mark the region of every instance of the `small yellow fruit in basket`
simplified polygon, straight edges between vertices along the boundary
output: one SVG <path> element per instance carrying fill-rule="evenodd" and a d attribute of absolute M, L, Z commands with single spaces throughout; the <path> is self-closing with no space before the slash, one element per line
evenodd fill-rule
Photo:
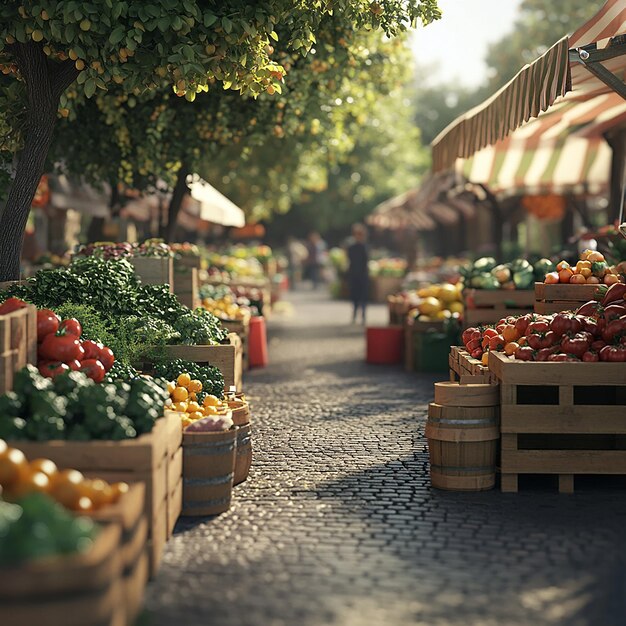
<path fill-rule="evenodd" d="M 219 406 L 220 401 L 219 400 L 216 396 L 210 394 L 206 396 L 205 397 L 203 401 L 203 406 L 206 407 L 215 407 Z"/>
<path fill-rule="evenodd" d="M 177 402 L 172 405 L 172 409 L 179 412 L 186 413 L 188 409 L 188 403 L 186 402 Z"/>
<path fill-rule="evenodd" d="M 189 401 L 187 411 L 190 413 L 197 412 L 195 411 L 200 411 L 201 407 L 198 403 L 194 401 Z"/>
<path fill-rule="evenodd" d="M 203 387 L 202 383 L 198 380 L 195 379 L 190 381 L 189 385 L 187 387 L 188 391 L 192 393 L 197 393 L 202 391 Z"/>
<path fill-rule="evenodd" d="M 204 416 L 218 415 L 218 408 L 214 406 L 206 406 L 202 409 Z"/>
<path fill-rule="evenodd" d="M 190 420 L 194 421 L 196 420 L 201 419 L 206 416 L 200 411 L 194 411 L 196 412 L 189 413 L 188 416 Z"/>
<path fill-rule="evenodd" d="M 176 383 L 172 381 L 171 381 L 167 383 L 167 390 L 170 395 L 173 393 L 176 387 Z"/>
<path fill-rule="evenodd" d="M 187 373 L 183 373 L 178 376 L 177 380 L 177 384 L 179 387 L 183 387 L 187 389 L 191 381 L 190 375 Z"/>
<path fill-rule="evenodd" d="M 175 402 L 183 402 L 187 400 L 189 395 L 188 391 L 184 386 L 180 386 L 175 388 L 171 395 L 172 400 Z"/>

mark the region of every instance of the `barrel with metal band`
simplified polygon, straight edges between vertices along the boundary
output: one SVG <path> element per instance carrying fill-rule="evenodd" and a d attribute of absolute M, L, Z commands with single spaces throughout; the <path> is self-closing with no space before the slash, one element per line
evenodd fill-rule
<path fill-rule="evenodd" d="M 233 426 L 230 430 L 218 432 L 196 432 L 183 434 L 183 507 L 182 514 L 186 516 L 202 516 L 219 514 L 229 509 L 231 503 L 236 457 L 238 426 Z"/>
<path fill-rule="evenodd" d="M 251 412 L 249 404 L 244 398 L 229 400 L 228 404 L 231 411 L 233 421 L 238 427 L 236 461 L 235 468 L 234 485 L 238 485 L 247 479 L 252 462 Z"/>

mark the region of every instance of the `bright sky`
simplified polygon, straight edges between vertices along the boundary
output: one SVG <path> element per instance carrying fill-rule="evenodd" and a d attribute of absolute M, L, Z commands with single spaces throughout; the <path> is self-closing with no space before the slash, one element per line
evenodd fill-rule
<path fill-rule="evenodd" d="M 412 44 L 418 63 L 433 68 L 437 75 L 433 77 L 433 83 L 456 81 L 464 85 L 472 87 L 481 84 L 486 76 L 487 67 L 484 62 L 488 44 L 499 39 L 512 29 L 521 0 L 438 0 L 443 16 L 439 21 L 417 31 Z"/>

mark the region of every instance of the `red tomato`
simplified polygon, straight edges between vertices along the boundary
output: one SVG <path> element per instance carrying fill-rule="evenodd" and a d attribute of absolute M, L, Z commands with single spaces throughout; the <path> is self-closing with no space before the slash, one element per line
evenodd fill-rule
<path fill-rule="evenodd" d="M 0 307 L 0 315 L 8 314 L 28 306 L 28 304 L 22 300 L 18 298 L 13 297 L 9 297 Z"/>
<path fill-rule="evenodd" d="M 82 334 L 82 326 L 78 320 L 74 318 L 70 318 L 62 321 L 60 325 L 59 330 L 64 331 L 66 335 L 72 335 L 76 337 L 76 338 L 80 338 Z"/>
<path fill-rule="evenodd" d="M 81 368 L 81 362 L 78 360 L 72 360 L 67 363 L 67 364 L 72 371 L 79 371 Z"/>
<path fill-rule="evenodd" d="M 472 334 L 478 330 L 474 327 L 471 327 L 462 332 L 462 341 L 465 346 L 467 346 L 468 342 L 472 339 Z"/>
<path fill-rule="evenodd" d="M 113 351 L 107 347 L 103 347 L 100 351 L 100 355 L 99 360 L 101 361 L 107 372 L 110 370 L 114 363 L 115 359 Z"/>
<path fill-rule="evenodd" d="M 489 349 L 495 351 L 503 351 L 506 343 L 502 335 L 497 335 L 489 339 Z"/>
<path fill-rule="evenodd" d="M 471 340 L 470 340 L 466 346 L 467 350 L 471 353 L 475 350 L 481 347 L 481 343 L 479 340 L 473 339 Z"/>
<path fill-rule="evenodd" d="M 37 339 L 40 343 L 47 335 L 56 333 L 58 331 L 60 319 L 51 309 L 42 309 L 37 311 Z"/>
<path fill-rule="evenodd" d="M 80 343 L 78 339 L 71 335 L 47 335 L 44 339 L 39 348 L 39 357 L 48 360 L 53 361 L 68 362 L 79 358 L 82 353 Z"/>
<path fill-rule="evenodd" d="M 581 358 L 590 349 L 591 343 L 591 339 L 587 333 L 578 333 L 572 337 L 564 336 L 561 342 L 561 348 L 564 353 Z"/>
<path fill-rule="evenodd" d="M 600 350 L 599 357 L 601 361 L 610 362 L 626 362 L 626 347 L 622 346 L 606 346 Z"/>
<path fill-rule="evenodd" d="M 605 347 L 606 343 L 604 340 L 600 339 L 593 341 L 590 347 L 592 351 L 598 352 L 603 348 Z"/>
<path fill-rule="evenodd" d="M 85 351 L 84 359 L 98 359 L 100 355 L 100 350 L 104 347 L 103 344 L 90 340 L 84 340 L 81 344 Z"/>
<path fill-rule="evenodd" d="M 54 378 L 60 374 L 70 371 L 70 367 L 64 363 L 49 361 L 43 361 L 39 363 L 38 368 L 41 375 L 50 378 Z"/>
<path fill-rule="evenodd" d="M 103 365 L 99 360 L 93 359 L 87 359 L 82 362 L 80 371 L 83 371 L 86 375 L 97 383 L 101 383 L 105 376 L 106 371 Z"/>
<path fill-rule="evenodd" d="M 547 361 L 556 362 L 571 362 L 580 361 L 580 359 L 571 355 L 560 353 L 558 354 L 554 354 L 548 357 Z"/>
<path fill-rule="evenodd" d="M 526 330 L 526 334 L 527 336 L 532 333 L 547 333 L 550 328 L 550 324 L 547 321 L 541 320 L 530 322 Z"/>
<path fill-rule="evenodd" d="M 531 347 L 527 346 L 523 346 L 515 351 L 515 358 L 524 361 L 531 361 L 535 360 L 535 351 Z"/>
<path fill-rule="evenodd" d="M 477 359 L 481 359 L 481 358 L 483 354 L 483 350 L 479 347 L 472 351 L 470 355 L 471 357 Z"/>
<path fill-rule="evenodd" d="M 535 360 L 542 362 L 547 361 L 550 356 L 557 353 L 558 350 L 558 346 L 552 346 L 550 347 L 542 348 L 537 352 Z"/>
<path fill-rule="evenodd" d="M 588 351 L 583 354 L 582 359 L 583 362 L 597 362 L 599 361 L 599 357 L 598 353 L 592 351 Z"/>
<path fill-rule="evenodd" d="M 487 337 L 490 338 L 498 335 L 498 333 L 496 329 L 492 328 L 486 328 L 483 334 L 483 337 Z"/>

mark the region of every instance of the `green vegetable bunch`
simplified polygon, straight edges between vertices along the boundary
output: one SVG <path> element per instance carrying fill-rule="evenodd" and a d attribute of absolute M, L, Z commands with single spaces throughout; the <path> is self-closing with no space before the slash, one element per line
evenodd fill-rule
<path fill-rule="evenodd" d="M 43 377 L 34 366 L 29 365 L 15 374 L 14 390 L 0 396 L 0 438 L 8 440 L 32 440 L 43 441 L 59 439 L 78 440 L 118 440 L 132 438 L 152 430 L 154 423 L 164 412 L 165 403 L 169 396 L 164 381 L 144 376 L 134 378 L 130 383 L 119 381 L 98 385 L 81 372 L 69 372 L 59 375 L 53 380 Z"/>
<path fill-rule="evenodd" d="M 22 563 L 50 557 L 77 553 L 89 550 L 98 531 L 98 527 L 89 517 L 77 517 L 68 512 L 65 508 L 43 493 L 33 493 L 21 499 L 17 504 L 0 501 L 0 567 L 16 566 Z"/>
<path fill-rule="evenodd" d="M 188 373 L 192 379 L 199 380 L 203 386 L 203 391 L 198 396 L 198 401 L 202 402 L 205 394 L 210 394 L 222 399 L 224 395 L 225 381 L 222 373 L 217 367 L 209 365 L 203 365 L 190 361 L 178 359 L 169 361 L 163 361 L 156 366 L 156 375 L 169 381 L 175 381 L 180 374 L 184 373 Z"/>

